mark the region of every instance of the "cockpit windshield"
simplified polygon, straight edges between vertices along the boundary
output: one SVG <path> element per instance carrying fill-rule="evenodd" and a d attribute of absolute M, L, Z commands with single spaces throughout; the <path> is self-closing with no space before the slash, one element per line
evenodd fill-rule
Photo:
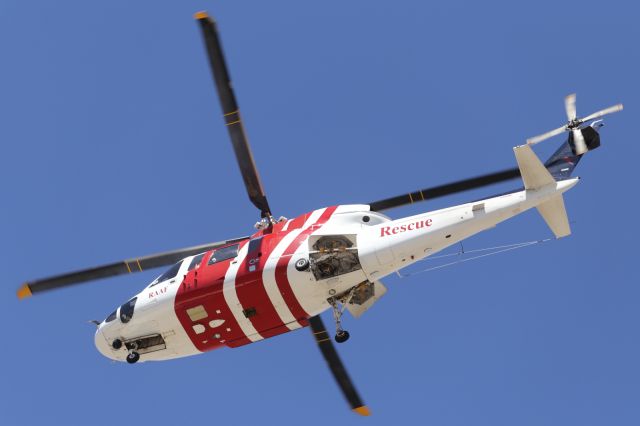
<path fill-rule="evenodd" d="M 106 323 L 110 322 L 116 319 L 117 313 L 117 309 L 111 313 L 104 321 Z"/>
<path fill-rule="evenodd" d="M 120 307 L 120 320 L 124 323 L 128 323 L 131 319 L 134 313 L 134 310 L 137 299 L 137 297 L 134 297 Z"/>
<path fill-rule="evenodd" d="M 176 276 L 179 270 L 182 263 L 182 260 L 172 266 L 165 272 L 154 280 L 148 287 L 152 287 L 160 283 L 173 278 Z"/>
<path fill-rule="evenodd" d="M 200 264 L 203 258 L 206 253 L 201 253 L 201 254 L 194 256 L 188 268 L 188 271 L 190 271 L 198 267 L 199 267 Z"/>

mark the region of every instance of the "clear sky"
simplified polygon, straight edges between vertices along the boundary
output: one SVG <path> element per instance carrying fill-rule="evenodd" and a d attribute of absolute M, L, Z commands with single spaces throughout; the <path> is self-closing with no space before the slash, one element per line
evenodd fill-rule
<path fill-rule="evenodd" d="M 640 64 L 638 6 L 632 2 L 321 1 L 43 1 L 5 0 L 0 3 L 0 235 L 3 271 L 0 316 L 4 337 L 0 354 L 0 425 L 80 425 L 149 424 L 246 425 L 395 424 L 454 425 L 640 425 L 640 367 L 637 190 L 638 148 L 637 128 Z M 163 363 L 115 364 L 94 349 L 92 319 L 102 319 L 161 271 L 107 280 L 18 302 L 14 290 L 26 280 L 144 254 L 249 234 L 258 215 L 246 196 L 220 113 L 200 34 L 191 14 L 205 8 L 216 17 L 256 161 L 275 214 L 291 217 L 326 205 L 367 202 L 419 188 L 514 166 L 512 147 L 564 123 L 563 96 L 576 91 L 579 115 L 623 101 L 626 110 L 610 117 L 602 131 L 603 148 L 588 155 L 577 170 L 583 181 L 565 197 L 574 233 L 569 238 L 409 278 L 388 277 L 388 294 L 361 319 L 345 318 L 352 339 L 338 349 L 373 416 L 363 420 L 349 411 L 307 329 L 251 345 Z M 536 212 L 530 212 L 464 243 L 470 249 L 549 237 L 551 233 Z M 481 197 L 520 186 L 512 183 L 390 212 L 398 217 Z M 538 147 L 543 159 L 563 140 L 557 138 Z"/>

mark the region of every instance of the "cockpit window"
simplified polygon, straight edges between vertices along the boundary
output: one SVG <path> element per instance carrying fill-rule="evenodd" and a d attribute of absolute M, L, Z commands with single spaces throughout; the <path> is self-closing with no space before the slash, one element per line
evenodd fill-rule
<path fill-rule="evenodd" d="M 208 262 L 209 265 L 226 260 L 232 258 L 236 257 L 238 253 L 239 243 L 231 246 L 225 247 L 215 250 Z"/>
<path fill-rule="evenodd" d="M 104 322 L 107 323 L 112 321 L 115 320 L 117 313 L 117 309 L 111 313 L 105 320 Z"/>
<path fill-rule="evenodd" d="M 198 267 L 202 260 L 205 254 L 206 253 L 201 253 L 193 258 L 188 268 L 188 271 L 190 271 Z"/>
<path fill-rule="evenodd" d="M 180 268 L 182 261 L 179 262 L 175 264 L 165 272 L 154 280 L 149 286 L 150 287 L 154 286 L 169 279 L 174 278 L 177 274 Z"/>
<path fill-rule="evenodd" d="M 134 297 L 120 307 L 120 320 L 124 323 L 126 323 L 130 321 L 132 317 L 134 312 L 134 308 L 138 297 Z"/>

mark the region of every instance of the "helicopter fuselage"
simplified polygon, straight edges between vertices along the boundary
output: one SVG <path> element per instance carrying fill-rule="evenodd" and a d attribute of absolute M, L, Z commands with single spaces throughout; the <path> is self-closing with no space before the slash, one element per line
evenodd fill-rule
<path fill-rule="evenodd" d="M 140 361 L 163 360 L 198 354 L 225 346 L 238 347 L 307 326 L 309 318 L 332 307 L 332 302 L 341 301 L 358 316 L 385 292 L 380 279 L 426 257 L 518 214 L 543 203 L 573 187 L 578 182 L 577 177 L 535 190 L 525 190 L 395 220 L 369 209 L 368 205 L 344 205 L 319 209 L 273 225 L 239 242 L 184 259 L 119 308 L 99 325 L 94 339 L 98 350 L 108 358 L 124 361 L 131 350 L 140 353 Z"/>

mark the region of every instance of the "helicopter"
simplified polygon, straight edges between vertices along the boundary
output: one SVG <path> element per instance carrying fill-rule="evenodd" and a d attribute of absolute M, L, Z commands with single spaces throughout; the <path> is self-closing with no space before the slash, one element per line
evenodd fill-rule
<path fill-rule="evenodd" d="M 621 104 L 600 111 L 583 118 L 577 118 L 574 94 L 564 99 L 568 122 L 559 128 L 528 140 L 526 144 L 513 148 L 518 167 L 363 204 L 343 205 L 320 208 L 290 219 L 273 215 L 253 158 L 227 68 L 215 21 L 204 11 L 194 15 L 202 32 L 221 106 L 222 113 L 250 201 L 261 213 L 252 235 L 135 258 L 25 283 L 18 289 L 17 296 L 21 299 L 47 291 L 94 280 L 170 266 L 167 270 L 96 325 L 95 344 L 99 352 L 108 358 L 129 363 L 166 360 L 199 354 L 223 347 L 235 348 L 309 326 L 333 375 L 352 409 L 361 416 L 371 414 L 352 382 L 319 315 L 328 310 L 332 310 L 335 327 L 334 340 L 341 344 L 349 339 L 349 333 L 341 326 L 344 310 L 359 318 L 388 291 L 381 281 L 385 277 L 530 209 L 536 208 L 557 238 L 568 236 L 571 231 L 562 195 L 579 182 L 571 175 L 584 154 L 600 146 L 601 116 L 622 110 Z M 508 193 L 409 217 L 393 219 L 381 213 L 390 209 L 518 178 L 522 179 L 524 187 Z M 546 162 L 542 163 L 531 146 L 567 131 L 569 137 Z"/>

